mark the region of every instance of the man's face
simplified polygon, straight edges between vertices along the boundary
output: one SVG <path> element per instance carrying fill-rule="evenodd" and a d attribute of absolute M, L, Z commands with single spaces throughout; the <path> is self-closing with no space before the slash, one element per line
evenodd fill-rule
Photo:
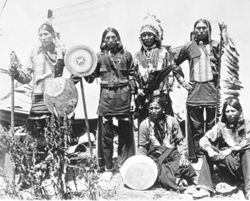
<path fill-rule="evenodd" d="M 152 121 L 156 121 L 157 120 L 161 117 L 163 113 L 163 109 L 162 108 L 159 104 L 160 103 L 154 102 L 152 102 L 149 107 L 149 112 L 150 118 Z"/>
<path fill-rule="evenodd" d="M 241 112 L 236 109 L 233 107 L 229 105 L 228 105 L 225 110 L 225 113 L 228 123 L 232 124 L 230 123 L 236 123 L 241 113 Z"/>
<path fill-rule="evenodd" d="M 195 30 L 198 34 L 203 34 L 208 33 L 209 29 L 207 25 L 203 22 L 200 22 L 196 25 Z"/>
<path fill-rule="evenodd" d="M 141 34 L 141 39 L 143 43 L 146 47 L 150 47 L 154 45 L 155 41 L 155 35 L 153 33 L 149 32 L 145 32 Z"/>
<path fill-rule="evenodd" d="M 201 40 L 204 44 L 208 44 L 210 39 L 209 27 L 205 23 L 201 21 L 202 22 L 197 23 L 195 29 L 196 36 L 195 39 L 197 42 L 201 42 Z"/>
<path fill-rule="evenodd" d="M 54 36 L 49 32 L 48 31 L 44 29 L 40 29 L 38 33 L 39 39 L 43 47 L 47 47 L 51 44 L 53 43 Z"/>
<path fill-rule="evenodd" d="M 116 34 L 112 32 L 108 32 L 105 37 L 105 39 L 104 39 L 106 44 L 107 44 L 108 49 L 110 49 L 114 48 L 117 44 L 118 39 L 116 35 L 114 35 Z"/>

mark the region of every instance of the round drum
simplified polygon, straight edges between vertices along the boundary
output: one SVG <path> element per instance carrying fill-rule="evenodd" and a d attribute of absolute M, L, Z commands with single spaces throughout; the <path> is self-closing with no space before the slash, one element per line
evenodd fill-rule
<path fill-rule="evenodd" d="M 74 111 L 78 101 L 78 94 L 77 89 L 73 83 L 73 82 L 69 80 L 62 77 L 56 77 L 58 78 L 53 78 L 47 81 L 44 93 L 44 101 L 46 106 L 50 112 L 62 117 L 66 114 L 69 114 Z"/>
<path fill-rule="evenodd" d="M 123 165 L 120 169 L 121 175 L 126 185 L 131 188 L 137 190 L 145 190 L 149 188 L 154 184 L 156 180 L 158 175 L 158 171 L 156 163 L 150 158 L 146 156 L 142 155 L 136 155 L 129 158 L 125 161 Z"/>

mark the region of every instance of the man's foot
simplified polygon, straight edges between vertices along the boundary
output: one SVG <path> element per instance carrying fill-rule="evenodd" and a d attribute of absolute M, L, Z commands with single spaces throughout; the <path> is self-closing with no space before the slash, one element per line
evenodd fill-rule
<path fill-rule="evenodd" d="M 100 178 L 101 180 L 109 182 L 109 180 L 110 182 L 113 175 L 114 174 L 110 171 L 106 171 L 103 173 L 102 174 Z"/>
<path fill-rule="evenodd" d="M 187 187 L 188 185 L 188 183 L 186 179 L 182 178 L 177 178 L 176 181 L 177 186 Z"/>
<path fill-rule="evenodd" d="M 207 189 L 201 188 L 199 190 L 197 189 L 193 194 L 193 199 L 199 199 L 207 197 L 211 197 L 211 194 L 210 193 Z"/>
<path fill-rule="evenodd" d="M 202 158 L 198 158 L 196 162 L 194 163 L 192 163 L 193 168 L 197 171 L 200 171 L 203 161 L 203 159 Z"/>
<path fill-rule="evenodd" d="M 250 191 L 246 192 L 245 196 L 246 200 L 250 200 Z"/>

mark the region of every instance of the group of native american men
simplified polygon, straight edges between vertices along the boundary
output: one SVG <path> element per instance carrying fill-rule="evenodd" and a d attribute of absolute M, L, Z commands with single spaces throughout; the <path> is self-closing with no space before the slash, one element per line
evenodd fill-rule
<path fill-rule="evenodd" d="M 249 151 L 237 152 L 243 145 L 248 138 L 249 128 L 248 121 L 242 118 L 242 109 L 238 100 L 233 98 L 227 101 L 223 108 L 224 121 L 218 121 L 219 68 L 221 55 L 220 48 L 220 43 L 211 39 L 211 25 L 208 20 L 200 19 L 195 22 L 193 30 L 190 35 L 190 41 L 177 50 L 173 50 L 170 46 L 162 46 L 163 30 L 159 20 L 154 15 L 149 15 L 144 18 L 143 24 L 140 29 L 140 36 L 141 48 L 133 58 L 130 52 L 124 49 L 119 32 L 114 28 L 108 28 L 103 31 L 100 47 L 100 51 L 97 55 L 98 61 L 94 73 L 83 78 L 90 83 L 99 76 L 101 86 L 98 110 L 98 132 L 101 137 L 99 161 L 99 165 L 104 169 L 107 177 L 111 178 L 113 169 L 113 141 L 116 133 L 118 137 L 118 154 L 119 158 L 118 165 L 121 166 L 125 160 L 136 153 L 147 155 L 156 161 L 164 154 L 165 159 L 161 160 L 162 164 L 158 164 L 160 168 L 159 182 L 168 189 L 178 190 L 180 187 L 177 183 L 178 178 L 183 178 L 190 182 L 195 182 L 196 172 L 189 161 L 196 162 L 200 158 L 204 159 L 198 183 L 200 191 L 195 197 L 201 197 L 208 196 L 214 192 L 210 167 L 212 158 L 221 164 L 223 159 L 229 168 L 229 174 L 238 177 L 238 169 L 242 169 L 245 184 L 246 198 L 250 196 L 250 166 Z M 44 120 L 44 116 L 51 116 L 43 101 L 43 93 L 48 78 L 62 76 L 64 65 L 64 51 L 51 24 L 46 23 L 40 26 L 38 33 L 41 46 L 32 51 L 27 68 L 22 70 L 11 67 L 10 71 L 14 78 L 23 84 L 28 83 L 33 79 L 32 100 L 32 105 L 29 117 L 31 127 L 38 126 L 31 122 L 35 119 Z M 174 79 L 188 91 L 186 106 L 187 117 L 186 122 L 186 128 L 180 127 L 180 122 L 175 117 L 170 96 L 173 86 Z M 231 152 L 216 152 L 212 142 L 219 142 L 230 147 Z M 134 145 L 133 118 L 138 119 L 138 150 Z M 185 61 L 189 61 L 189 81 L 184 80 L 184 74 L 180 66 Z M 227 159 L 236 152 L 242 163 Z M 40 125 L 40 130 L 36 128 L 36 133 L 30 133 L 31 137 L 38 137 L 38 132 L 43 133 Z M 75 84 L 81 78 L 73 74 L 70 78 Z M 234 134 L 242 132 L 242 136 L 236 139 Z M 115 118 L 118 123 L 115 128 L 114 124 Z"/>

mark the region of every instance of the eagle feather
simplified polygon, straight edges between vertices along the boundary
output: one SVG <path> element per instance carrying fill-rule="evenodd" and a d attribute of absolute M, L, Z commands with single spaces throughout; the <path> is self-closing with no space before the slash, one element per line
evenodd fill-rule
<path fill-rule="evenodd" d="M 223 53 L 221 57 L 221 74 L 220 85 L 221 91 L 220 89 L 221 98 L 220 102 L 223 103 L 227 98 L 232 97 L 239 97 L 240 95 L 240 91 L 243 87 L 241 82 L 239 78 L 239 73 L 240 69 L 239 62 L 239 57 L 240 55 L 237 49 L 235 44 L 232 39 L 229 35 L 227 30 L 227 26 L 223 23 L 219 24 L 221 31 L 222 38 L 223 44 L 223 49 L 222 51 Z"/>

